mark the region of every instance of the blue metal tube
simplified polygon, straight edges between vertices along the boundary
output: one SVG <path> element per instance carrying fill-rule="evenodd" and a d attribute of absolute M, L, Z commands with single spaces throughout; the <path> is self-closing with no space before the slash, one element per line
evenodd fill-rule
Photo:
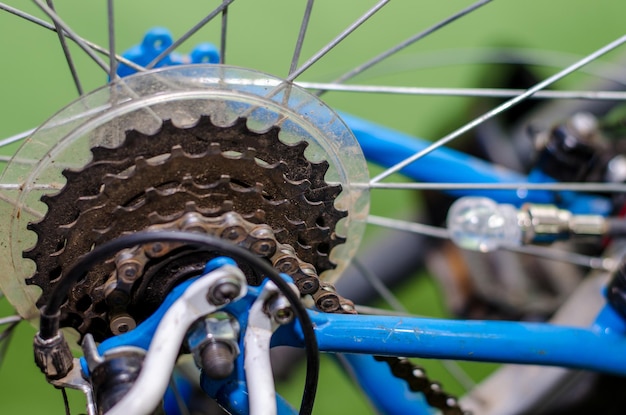
<path fill-rule="evenodd" d="M 516 172 L 495 166 L 490 163 L 448 148 L 440 148 L 402 169 L 401 173 L 417 181 L 432 183 L 521 183 L 528 182 L 527 177 Z M 426 148 L 431 143 L 359 118 L 342 112 L 341 116 L 357 138 L 367 160 L 385 167 L 389 167 Z M 537 203 L 552 203 L 554 199 L 553 193 L 545 191 L 518 192 L 517 190 L 485 190 L 481 191 L 473 190 L 458 190 L 448 192 L 456 196 L 472 195 L 489 197 L 501 203 L 511 203 L 517 205 L 531 201 Z"/>
<path fill-rule="evenodd" d="M 551 182 L 555 180 L 537 171 L 528 176 L 448 148 L 440 148 L 402 169 L 401 173 L 417 181 L 428 183 L 541 183 Z M 357 138 L 367 160 L 385 167 L 390 167 L 424 149 L 432 143 L 342 112 L 341 116 Z M 473 189 L 448 191 L 447 193 L 457 197 L 466 196 L 481 196 L 490 198 L 500 203 L 509 203 L 520 207 L 525 202 L 552 204 L 558 201 L 560 207 L 571 210 L 575 213 L 585 213 L 607 215 L 612 207 L 607 198 L 599 196 L 570 192 L 556 192 L 541 190 L 481 190 Z"/>
<path fill-rule="evenodd" d="M 315 325 L 320 350 L 328 352 L 374 354 L 429 358 L 563 366 L 626 375 L 626 336 L 615 330 L 599 329 L 598 325 L 591 329 L 558 326 L 541 323 L 499 322 L 487 321 L 464 321 L 407 317 L 336 315 L 310 312 Z M 281 335 L 280 340 L 286 339 Z"/>

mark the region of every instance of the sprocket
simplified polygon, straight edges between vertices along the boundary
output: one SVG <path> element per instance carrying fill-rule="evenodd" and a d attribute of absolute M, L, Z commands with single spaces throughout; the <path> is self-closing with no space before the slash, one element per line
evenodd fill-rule
<path fill-rule="evenodd" d="M 39 222 L 29 224 L 29 229 L 37 234 L 38 240 L 34 247 L 24 252 L 24 256 L 36 262 L 36 272 L 25 282 L 41 287 L 43 291 L 37 305 L 44 304 L 56 282 L 78 257 L 96 246 L 126 233 L 145 229 L 154 224 L 154 217 L 179 216 L 191 201 L 204 216 L 216 217 L 230 211 L 236 212 L 249 222 L 269 225 L 280 243 L 292 246 L 299 259 L 313 265 L 318 273 L 334 268 L 329 256 L 330 252 L 345 240 L 335 233 L 336 223 L 348 213 L 335 208 L 334 200 L 341 191 L 341 185 L 329 185 L 324 179 L 328 162 L 311 163 L 305 155 L 306 141 L 288 145 L 279 139 L 280 127 L 274 127 L 264 132 L 250 131 L 243 117 L 228 127 L 215 126 L 209 116 L 202 116 L 194 126 L 182 128 L 164 119 L 161 129 L 154 134 L 146 134 L 133 130 L 128 131 L 120 145 L 112 148 L 98 147 L 91 148 L 92 160 L 80 169 L 62 171 L 68 182 L 57 194 L 41 197 L 48 207 L 46 215 Z M 102 286 L 114 270 L 113 263 L 107 262 L 90 271 L 73 289 L 62 309 L 62 325 L 76 328 L 82 334 L 92 331 L 106 333 L 108 307 L 103 297 Z"/>

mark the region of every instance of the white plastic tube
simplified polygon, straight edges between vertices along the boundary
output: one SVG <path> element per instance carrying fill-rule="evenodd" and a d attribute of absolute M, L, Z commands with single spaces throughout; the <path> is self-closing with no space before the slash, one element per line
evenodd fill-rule
<path fill-rule="evenodd" d="M 264 310 L 266 300 L 279 291 L 272 282 L 267 282 L 259 296 L 255 301 L 250 309 L 248 323 L 244 339 L 244 367 L 249 397 L 249 415 L 275 415 L 277 412 L 276 395 L 270 357 L 270 344 L 271 336 L 278 326 Z"/>

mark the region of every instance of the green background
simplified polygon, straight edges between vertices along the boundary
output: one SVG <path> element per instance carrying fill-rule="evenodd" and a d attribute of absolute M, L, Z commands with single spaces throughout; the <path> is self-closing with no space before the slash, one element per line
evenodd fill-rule
<path fill-rule="evenodd" d="M 456 65 L 460 52 L 473 48 L 508 47 L 538 48 L 564 52 L 563 65 L 574 60 L 569 54 L 585 54 L 623 34 L 626 5 L 624 1 L 532 1 L 500 0 L 412 46 L 398 56 L 354 80 L 362 83 L 421 86 L 472 86 L 491 75 L 484 65 Z M 0 12 L 0 138 L 7 137 L 38 125 L 76 98 L 76 91 L 67 70 L 55 34 L 27 23 L 14 16 Z M 254 68 L 280 76 L 286 75 L 305 3 L 291 0 L 238 0 L 230 7 L 227 63 Z M 310 81 L 330 81 L 348 69 L 471 3 L 467 1 L 415 0 L 396 0 L 325 57 L 300 79 Z M 324 97 L 332 106 L 420 136 L 432 139 L 457 127 L 469 112 L 470 101 L 456 98 L 400 97 L 330 93 Z M 25 323 L 18 328 L 5 362 L 0 369 L 0 413 L 63 413 L 60 393 L 48 385 L 33 364 L 31 344 L 34 330 Z M 218 1 L 127 1 L 116 1 L 118 49 L 123 50 L 139 42 L 146 30 L 154 26 L 166 26 L 177 37 L 216 5 Z M 302 55 L 305 60 L 375 2 L 350 0 L 318 0 L 315 4 L 309 32 Z M 316 413 L 367 413 L 367 406 L 345 379 L 332 365 L 324 364 Z M 81 35 L 104 46 L 107 42 L 104 1 L 60 0 L 54 3 L 62 17 Z M 423 314 L 444 315 L 432 283 L 422 278 L 420 283 L 399 291 L 411 311 Z M 413 210 L 414 196 L 399 191 L 380 195 L 375 192 L 371 208 L 374 213 L 402 216 Z M 85 89 L 90 90 L 104 84 L 107 76 L 87 58 L 72 47 Z M 193 44 L 203 41 L 218 42 L 218 25 L 214 24 L 202 30 L 180 49 L 187 53 Z M 297 402 L 300 382 L 295 376 L 291 386 L 280 386 L 290 398 Z M 434 377 L 443 376 L 446 389 L 458 393 L 461 389 L 434 366 Z M 19 0 L 12 4 L 41 16 L 30 2 Z M 10 307 L 2 300 L 0 315 L 10 314 Z M 486 369 L 472 365 L 471 372 L 477 376 Z M 575 84 L 581 77 L 574 76 L 562 84 Z M 539 73 L 550 74 L 554 69 L 538 68 Z M 82 410 L 80 401 L 74 405 L 75 413 Z M 10 277 L 12 270 L 0 270 Z M 5 151 L 14 151 L 15 145 Z"/>

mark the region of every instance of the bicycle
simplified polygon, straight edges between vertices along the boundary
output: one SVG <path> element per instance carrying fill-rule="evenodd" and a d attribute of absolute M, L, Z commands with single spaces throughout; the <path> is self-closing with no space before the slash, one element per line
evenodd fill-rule
<path fill-rule="evenodd" d="M 239 70 L 238 69 L 224 69 L 223 67 L 215 66 L 187 68 L 185 67 L 166 69 L 154 72 L 153 75 L 144 76 L 143 78 L 148 79 L 151 87 L 159 83 L 165 85 L 167 93 L 174 97 L 174 93 L 170 91 L 175 87 L 181 88 L 181 85 L 177 84 L 181 78 L 183 81 L 180 96 L 183 96 L 185 92 L 191 89 L 193 93 L 194 82 L 198 81 L 198 77 L 194 77 L 187 74 L 186 71 L 199 71 L 202 68 L 202 75 L 209 79 L 217 79 L 219 81 L 216 84 L 211 84 L 211 88 L 219 90 L 221 81 L 229 86 L 223 91 L 237 90 L 237 80 L 239 79 L 254 80 L 255 82 L 251 82 L 252 88 L 240 90 L 247 93 L 253 92 L 252 95 L 258 98 L 258 101 L 253 101 L 253 106 L 249 102 L 240 102 L 235 100 L 235 103 L 239 105 L 233 105 L 232 108 L 228 108 L 231 110 L 234 108 L 236 111 L 244 111 L 236 113 L 240 115 L 245 113 L 246 117 L 252 117 L 255 110 L 256 114 L 253 115 L 258 117 L 257 124 L 254 124 L 253 127 L 249 127 L 252 130 L 245 133 L 267 133 L 266 135 L 272 136 L 267 131 L 272 131 L 268 129 L 268 124 L 263 124 L 263 117 L 268 116 L 268 114 L 259 109 L 264 107 L 258 104 L 259 102 L 276 106 L 277 104 L 279 109 L 278 112 L 285 117 L 287 122 L 282 122 L 280 118 L 273 115 L 270 117 L 271 123 L 277 123 L 278 121 L 281 121 L 281 126 L 284 135 L 284 131 L 288 131 L 289 121 L 293 120 L 293 117 L 289 115 L 294 112 L 299 114 L 306 114 L 306 105 L 319 105 L 315 99 L 305 93 L 301 92 L 300 89 L 296 87 L 289 87 L 287 90 L 290 92 L 286 93 L 284 90 L 280 90 L 280 85 L 283 85 L 282 80 L 269 77 L 251 71 Z M 334 149 L 332 143 L 330 144 L 323 139 L 317 143 L 318 152 L 321 147 L 323 157 L 333 161 L 331 168 L 334 167 L 339 173 L 335 173 L 335 176 L 325 175 L 325 171 L 320 173 L 323 167 L 314 167 L 313 170 L 317 169 L 316 177 L 308 177 L 308 180 L 316 183 L 324 189 L 319 191 L 322 194 L 336 192 L 338 188 L 336 187 L 335 181 L 342 181 L 337 179 L 337 176 L 343 178 L 351 175 L 356 177 L 349 181 L 345 180 L 341 183 L 343 192 L 353 192 L 348 194 L 358 198 L 362 189 L 359 187 L 359 184 L 368 183 L 370 178 L 362 176 L 365 170 L 363 163 L 357 164 L 356 167 L 347 167 L 342 165 L 343 162 L 336 162 L 335 159 L 341 159 L 341 153 L 347 150 L 344 148 L 337 148 L 336 146 Z M 130 313 L 116 311 L 109 316 L 107 325 L 105 320 L 95 323 L 87 330 L 85 328 L 86 326 L 81 327 L 82 322 L 68 318 L 66 315 L 64 324 L 73 326 L 83 331 L 83 335 L 86 331 L 93 331 L 94 333 L 100 333 L 101 336 L 98 340 L 103 340 L 108 334 L 101 334 L 107 332 L 107 330 L 117 331 L 118 334 L 126 331 L 134 325 L 149 317 L 144 315 L 138 315 L 136 310 Z M 222 231 L 222 227 L 234 226 L 244 228 L 247 234 L 252 235 L 253 228 L 256 229 L 253 225 L 263 224 L 263 217 L 251 214 L 256 212 L 245 212 L 249 214 L 247 217 L 241 218 L 236 216 L 231 218 L 222 217 L 222 213 L 229 211 L 227 207 L 222 207 L 223 211 L 220 211 L 220 217 L 223 222 L 218 221 L 210 222 L 190 215 L 188 218 L 196 219 L 195 226 L 202 228 L 204 232 L 209 234 L 218 230 Z M 82 149 L 83 160 L 76 160 L 76 152 L 67 155 L 66 158 L 60 157 L 53 160 L 54 162 L 59 164 L 68 163 L 80 171 L 81 174 L 89 176 L 89 173 L 94 170 L 90 170 L 92 167 L 87 168 L 88 160 L 84 158 L 92 155 L 89 152 L 88 147 L 93 146 L 94 143 L 103 144 L 113 149 L 121 148 L 130 145 L 124 137 L 121 141 L 118 139 L 118 142 L 109 142 L 104 140 L 102 131 L 95 131 L 91 138 L 93 141 L 89 143 L 82 143 L 88 146 Z M 265 160 L 257 155 L 252 155 L 251 153 L 246 153 L 246 150 L 235 146 L 233 150 L 225 156 L 216 156 L 216 154 L 208 155 L 207 157 L 213 157 L 213 160 L 217 163 L 222 162 L 222 165 L 225 163 L 222 158 L 226 160 L 248 160 L 246 166 L 255 173 L 258 173 L 260 170 L 270 175 L 268 166 L 273 166 L 274 160 Z M 376 159 L 376 157 L 383 154 L 379 152 L 381 146 L 375 145 L 368 151 L 366 141 L 367 137 L 365 136 L 373 131 L 377 131 L 378 138 L 385 136 L 386 132 L 383 130 L 378 130 L 377 127 L 370 125 L 361 120 L 352 118 L 346 115 L 342 115 L 340 119 L 347 120 L 351 130 L 360 137 L 361 145 L 365 148 L 369 159 Z M 39 201 L 40 194 L 24 192 L 24 183 L 21 180 L 5 182 L 10 184 L 20 185 L 12 189 L 8 187 L 5 188 L 7 194 L 16 191 L 22 192 L 21 194 L 26 195 L 25 197 L 29 197 L 28 202 L 20 204 L 21 211 L 18 213 L 24 215 L 22 218 L 15 213 L 13 205 L 10 205 L 11 212 L 6 217 L 16 218 L 17 221 L 24 224 L 29 221 L 28 215 L 32 213 L 27 210 L 33 206 L 44 207 Z M 335 250 L 332 247 L 327 246 L 328 243 L 327 239 L 315 239 L 316 237 L 311 230 L 310 233 L 304 233 L 304 237 L 314 238 L 318 253 L 323 255 L 311 254 L 309 249 L 301 248 L 296 256 L 297 258 L 306 257 L 312 260 L 310 262 L 315 262 L 316 268 L 318 269 L 328 269 L 327 259 L 325 259 L 327 253 Z M 199 113 L 195 113 L 190 117 L 184 114 L 183 117 L 178 119 L 173 123 L 173 126 L 167 127 L 176 133 L 176 129 L 191 129 L 202 115 L 207 115 L 205 112 L 210 112 L 213 115 L 212 122 L 215 122 L 216 117 L 223 113 L 223 109 L 218 108 L 202 108 Z M 238 192 L 242 194 L 252 194 L 254 197 L 260 196 L 268 202 L 261 202 L 262 203 L 269 203 L 273 201 L 272 194 L 269 190 L 273 182 L 271 181 L 264 183 L 264 186 L 256 186 L 245 183 L 245 180 L 238 181 L 235 183 Z M 600 363 L 592 362 L 591 359 L 584 364 L 590 367 L 601 370 L 613 369 L 619 364 L 619 358 L 614 361 L 609 360 L 613 347 L 619 347 L 619 338 L 609 337 L 610 340 L 616 342 L 615 344 L 599 344 L 598 347 L 591 350 L 597 352 L 602 345 L 608 347 L 604 359 Z M 331 227 L 340 226 L 342 208 L 341 205 L 335 210 L 329 209 L 311 220 L 320 222 L 317 223 L 318 228 L 328 228 L 328 220 L 335 223 Z M 166 230 L 165 231 L 171 232 L 181 229 L 178 226 L 184 226 L 175 222 L 178 221 L 173 219 L 163 219 L 166 215 L 163 211 L 158 212 L 163 218 L 156 218 L 154 223 L 151 222 L 144 227 L 150 227 L 150 229 Z M 428 144 L 418 144 L 412 139 L 410 144 L 401 145 L 391 152 L 391 156 L 396 158 L 395 161 L 383 161 L 384 164 L 392 165 L 396 163 L 397 159 L 403 159 L 404 157 L 400 151 L 418 152 L 428 147 Z M 287 142 L 282 144 L 274 141 L 274 145 L 278 147 L 282 152 L 295 151 L 297 156 L 299 153 L 307 155 L 305 157 L 305 162 L 318 161 L 319 160 L 315 154 L 306 153 L 304 149 L 300 148 L 294 151 L 287 144 L 291 144 L 294 148 L 297 147 L 297 140 L 289 142 L 287 137 L 281 137 L 281 140 Z M 12 284 L 5 282 L 3 288 L 16 304 L 16 306 L 23 308 L 20 311 L 23 316 L 31 316 L 33 314 L 27 310 L 28 306 L 31 306 L 37 298 L 33 298 L 31 302 L 19 300 L 15 296 L 15 290 L 10 287 L 7 288 L 6 284 Z M 122 95 L 128 92 L 124 87 L 114 90 L 110 96 L 107 89 L 105 91 L 106 96 L 102 99 L 99 104 L 106 104 L 109 99 L 118 99 L 125 104 L 131 102 L 131 105 L 134 98 L 136 100 L 138 99 L 129 93 L 128 98 L 122 98 Z M 260 232 L 264 231 L 266 236 L 260 239 L 252 239 L 245 243 L 249 243 L 248 247 L 250 250 L 252 245 L 258 242 L 262 243 L 258 247 L 260 249 L 264 246 L 266 247 L 272 245 L 284 244 L 277 236 L 275 240 L 273 237 L 267 237 L 269 230 L 262 228 Z M 129 121 L 139 132 L 136 139 L 139 142 L 145 142 L 146 137 L 154 135 L 156 130 L 148 124 L 146 125 L 137 124 L 136 120 Z M 91 302 L 94 298 L 87 298 L 83 294 L 77 295 L 74 298 L 74 306 L 80 312 L 87 312 L 94 305 Z M 497 357 L 494 350 L 489 350 L 479 357 L 486 359 L 502 359 L 502 360 L 515 361 L 520 358 L 517 352 L 503 357 Z M 33 240 L 34 234 L 25 232 L 25 235 L 30 235 L 30 242 L 20 242 L 22 245 L 18 250 L 15 247 L 10 247 L 13 251 L 11 254 L 15 258 L 21 256 L 21 251 L 33 246 L 37 243 Z M 193 164 L 194 156 L 199 154 L 193 154 L 190 150 L 183 148 L 182 150 L 171 151 L 166 153 L 173 155 L 177 154 L 177 157 L 184 158 L 187 164 Z M 337 307 L 337 302 L 347 310 L 351 306 L 349 303 L 335 297 L 326 295 L 329 291 L 322 293 L 324 296 L 318 296 L 318 307 L 323 309 L 323 297 L 332 297 L 333 300 L 332 307 L 327 308 Z M 446 344 L 442 344 L 440 350 L 427 353 L 422 349 L 421 354 L 426 354 L 432 357 L 465 357 L 458 354 L 458 352 L 444 353 Z M 364 320 L 351 320 L 351 317 L 341 316 L 342 315 L 328 317 L 331 318 L 333 322 L 329 327 L 340 327 L 341 322 L 347 320 L 353 322 L 352 324 L 363 324 L 359 322 Z M 156 169 L 153 167 L 158 165 L 159 167 L 168 168 L 169 165 L 173 166 L 175 162 L 158 164 L 162 159 L 159 159 L 159 154 L 152 155 L 156 163 L 152 163 L 152 169 L 150 168 L 150 162 L 144 165 L 149 167 L 144 167 L 147 175 L 149 170 L 154 172 Z M 322 115 L 318 114 L 311 118 L 314 119 L 317 117 L 317 120 L 313 122 L 308 122 L 320 128 L 319 125 L 326 125 L 318 120 L 337 120 L 331 111 Z M 231 116 L 231 119 L 218 120 L 217 123 L 222 125 L 214 125 L 213 127 L 223 128 L 222 133 L 232 131 L 231 127 L 234 121 Z M 59 130 L 67 127 L 67 120 L 65 125 L 63 122 L 51 121 L 48 125 L 53 131 L 55 128 L 60 134 L 59 138 L 64 136 L 67 132 Z M 518 184 L 522 180 L 519 175 L 506 176 L 504 179 L 502 176 L 496 176 L 493 180 L 496 182 L 506 181 Z M 127 174 L 128 177 L 124 177 L 124 180 L 132 177 L 132 169 L 141 169 L 137 166 L 134 167 L 125 166 L 122 170 L 113 170 L 117 176 Z M 348 137 L 347 142 L 352 143 L 353 148 L 356 148 L 354 142 L 349 139 L 350 134 L 342 127 L 339 120 L 334 125 L 330 124 L 334 128 L 339 129 L 339 135 Z M 224 190 L 224 183 L 212 179 L 210 183 L 203 183 L 202 185 L 204 190 L 211 188 L 216 188 Z M 117 186 L 118 192 L 122 186 L 119 183 L 123 181 L 121 177 L 111 179 L 102 185 L 106 185 L 111 188 Z M 127 266 L 137 263 L 132 261 L 137 261 L 140 257 L 154 258 L 144 252 L 139 254 L 133 254 L 132 260 L 122 265 Z M 177 193 L 171 188 L 166 187 L 159 189 L 161 192 L 160 196 L 156 198 L 164 198 Z M 600 213 L 606 213 L 609 210 L 606 203 L 596 202 L 603 198 L 593 197 L 591 204 L 600 205 L 600 210 L 604 210 Z M 110 151 L 107 153 L 107 157 L 117 157 L 116 163 L 122 164 L 123 154 L 115 154 L 123 151 Z M 198 207 L 202 198 L 191 197 L 195 201 L 196 207 L 190 207 L 188 213 L 197 213 L 203 210 Z M 349 219 L 358 223 L 358 210 L 365 210 L 352 207 L 350 209 Z M 268 98 L 262 93 L 255 90 L 264 88 L 276 88 L 279 91 L 273 90 L 274 95 Z M 312 282 L 304 277 L 304 279 L 296 279 L 295 282 L 299 285 L 300 290 L 306 290 L 307 283 Z M 18 153 L 17 159 L 12 163 L 13 168 L 18 170 L 12 170 L 17 172 L 16 174 L 21 174 L 19 161 L 23 153 Z M 60 174 L 60 168 L 53 168 L 53 176 L 57 181 L 62 182 L 66 180 Z M 575 360 L 578 360 L 578 356 L 571 357 L 569 359 L 556 362 L 560 364 L 572 365 L 576 363 Z M 296 270 L 298 273 L 306 274 L 311 269 L 299 263 Z M 83 104 L 93 105 L 93 101 L 89 102 L 84 101 L 73 108 L 78 110 L 77 113 L 84 111 Z M 398 322 L 398 320 L 380 320 L 380 324 L 387 327 Z M 299 244 L 302 247 L 308 246 L 310 242 L 304 239 L 300 241 L 291 241 L 292 245 Z M 80 202 L 90 207 L 94 213 L 100 207 L 94 205 L 89 205 L 90 201 L 86 199 Z M 34 147 L 36 151 L 39 141 L 37 141 L 36 135 L 30 138 L 31 148 Z M 104 219 L 104 217 L 93 214 L 94 217 L 90 221 L 92 224 L 99 224 L 99 221 Z M 335 343 L 331 343 L 331 346 L 327 346 L 334 350 L 344 351 L 343 346 Z M 55 276 L 53 278 L 60 277 L 60 272 L 53 266 L 48 271 Z M 574 198 L 576 201 L 583 200 L 586 203 L 586 207 L 580 210 L 588 211 L 589 204 L 588 199 L 576 197 Z M 394 133 L 388 140 L 385 140 L 387 146 L 389 142 L 398 141 L 398 134 Z M 167 108 L 167 117 L 159 115 L 159 119 L 171 118 L 174 114 L 170 108 Z M 552 329 L 546 336 L 556 336 L 564 333 Z M 457 168 L 463 164 L 459 159 L 455 159 L 452 162 L 453 167 Z M 290 210 L 281 208 L 279 204 L 272 205 L 277 211 L 291 212 Z M 607 262 L 601 262 L 599 265 L 593 265 L 601 268 L 611 268 Z M 91 244 L 87 242 L 92 242 L 87 236 L 85 242 L 87 244 L 85 251 L 91 251 Z M 321 325 L 322 319 L 326 319 L 326 316 L 318 316 L 314 314 L 317 323 Z M 149 93 L 142 104 L 144 106 L 139 108 L 145 108 L 146 102 L 152 102 Z M 111 285 L 111 288 L 103 287 L 103 291 L 109 290 L 117 293 L 115 285 Z M 194 275 L 200 272 L 196 264 L 190 272 Z M 285 105 L 281 100 L 291 104 L 291 106 L 288 106 L 289 111 L 283 111 L 280 108 L 285 108 Z M 315 91 L 323 86 L 317 84 L 308 86 Z M 65 220 L 62 225 L 66 225 L 67 228 L 71 228 L 71 220 Z M 189 95 L 188 99 L 196 99 L 204 94 L 198 92 L 198 96 Z M 38 190 L 42 188 L 46 193 L 54 186 L 49 186 L 46 188 L 46 185 L 42 186 Z M 394 354 L 405 354 L 404 352 L 409 350 L 393 350 Z M 74 259 L 78 259 L 79 255 L 73 255 L 71 261 L 68 261 L 67 267 L 72 263 Z M 542 186 L 551 186 L 541 182 L 534 187 L 541 189 Z M 156 310 L 158 308 L 154 302 L 149 305 L 151 310 Z M 158 303 L 164 299 L 169 289 L 156 301 Z M 339 249 L 340 246 L 344 245 L 337 239 L 333 240 Z M 250 160 L 262 160 L 263 163 L 250 164 Z M 108 162 L 111 161 L 105 158 L 100 159 L 105 164 L 116 164 Z M 109 73 L 109 76 L 113 79 L 116 78 L 114 70 Z M 58 206 L 60 203 L 54 202 L 54 196 L 47 200 L 52 204 L 57 203 Z M 244 269 L 249 274 L 254 274 L 254 269 Z M 500 197 L 503 194 L 501 189 L 494 192 Z M 142 76 L 130 78 L 136 81 L 127 81 L 134 82 L 140 80 Z M 421 149 L 411 149 L 412 145 L 420 145 Z M 32 272 L 22 272 L 20 274 L 24 274 L 26 279 Z M 349 240 L 359 239 L 353 235 L 348 235 Z M 44 285 L 40 280 L 35 280 L 35 285 Z M 544 197 L 548 198 L 549 201 L 552 197 L 550 194 L 544 193 Z M 432 231 L 431 233 L 437 233 L 438 231 L 430 228 L 421 228 Z M 316 106 L 315 108 L 320 111 L 326 111 L 322 105 L 319 108 Z M 325 184 L 331 183 L 330 190 L 324 188 Z M 137 91 L 141 88 L 137 85 L 130 89 Z M 298 183 L 292 183 L 294 187 L 291 191 L 294 193 Z M 267 151 L 262 153 L 263 157 L 270 157 Z M 374 187 L 373 185 L 380 181 L 375 179 L 369 187 Z M 239 239 L 241 236 L 234 232 L 234 239 Z M 102 234 L 106 236 L 106 229 L 100 228 Z M 158 100 L 153 101 L 155 104 L 153 108 L 158 108 Z M 55 250 L 60 250 L 63 246 L 53 246 Z M 293 307 L 296 307 L 298 301 L 291 301 Z M 113 197 L 115 192 L 109 191 L 108 196 Z M 550 252 L 546 249 L 541 249 L 539 253 Z M 51 140 L 52 136 L 43 136 L 46 140 Z M 357 346 L 353 344 L 349 346 L 351 351 Z M 101 110 L 98 107 L 100 105 L 95 105 L 94 110 L 97 111 Z M 529 192 L 533 192 L 531 185 L 527 185 L 526 188 L 531 189 Z M 377 321 L 374 317 L 369 317 L 369 321 Z M 425 324 L 426 320 L 419 320 L 419 324 Z M 63 138 L 66 142 L 72 142 L 72 139 Z M 401 226 L 407 226 L 405 223 L 394 223 Z M 26 232 L 26 226 L 21 226 L 20 229 Z M 355 151 L 354 159 L 358 159 L 358 153 Z M 494 328 L 494 332 L 501 332 L 499 325 L 497 330 Z M 297 74 L 297 68 L 294 68 L 292 74 Z M 41 231 L 39 231 L 41 239 L 45 236 Z M 581 331 L 572 331 L 577 335 L 580 335 Z M 28 183 L 25 185 L 33 187 L 33 182 Z M 438 398 L 445 395 L 434 393 Z M 103 157 L 93 152 L 94 157 Z M 297 182 L 294 177 L 290 177 L 292 182 Z M 263 296 L 262 291 L 254 295 Z M 370 388 L 370 394 L 374 396 L 374 391 Z M 204 93 L 205 97 L 211 97 L 212 95 Z M 152 226 L 165 225 L 157 228 L 152 228 Z M 469 324 L 461 327 L 466 328 L 472 326 Z M 215 211 L 207 217 L 215 216 Z M 374 222 L 378 220 L 370 218 L 370 222 Z M 219 71 L 225 72 L 225 74 L 217 74 Z M 295 133 L 296 136 L 303 134 L 300 132 Z M 245 175 L 246 173 L 245 169 L 240 174 Z M 241 200 L 244 200 L 247 196 L 241 196 Z M 182 108 L 189 113 L 189 108 Z M 288 165 L 288 170 L 295 166 Z M 68 183 L 76 178 L 71 179 L 68 177 Z M 296 231 L 290 233 L 297 233 L 297 226 L 294 228 Z M 61 209 L 50 209 L 58 212 Z M 388 223 L 387 226 L 393 226 L 393 223 Z M 205 256 L 202 262 L 206 262 L 207 259 Z M 134 330 L 129 332 L 129 334 L 136 333 Z M 297 131 L 298 124 L 293 127 Z M 226 55 L 221 51 L 222 58 Z M 268 171 L 262 170 L 261 167 L 266 168 Z M 285 169 L 286 167 L 278 167 L 278 169 Z M 450 330 L 451 332 L 456 332 L 457 329 Z M 364 337 L 364 334 L 359 333 L 359 336 Z M 451 403 L 450 406 L 453 407 L 456 403 Z M 172 77 L 164 81 L 163 78 Z M 369 117 L 376 120 L 376 116 Z M 271 141 L 271 137 L 264 137 Z M 114 214 L 114 212 L 107 212 L 107 214 Z M 101 308 L 103 303 L 102 301 L 99 303 Z M 125 143 L 125 145 L 120 147 L 120 144 Z M 309 144 L 312 147 L 316 146 L 314 144 Z M 321 181 L 318 176 L 323 176 Z M 339 255 L 340 260 L 344 255 Z M 63 270 L 63 275 L 68 269 Z M 521 338 L 516 338 L 521 343 Z M 459 135 L 456 131 L 453 135 Z M 433 169 L 425 169 L 427 172 Z M 344 197 L 344 199 L 350 199 L 350 197 Z M 291 225 L 285 225 L 288 229 Z M 73 238 L 77 240 L 79 238 L 75 236 Z M 117 214 L 118 219 L 122 216 Z M 263 192 L 268 191 L 269 193 L 264 194 Z M 379 179 L 382 179 L 382 176 L 378 176 Z M 350 181 L 357 184 L 350 184 Z M 616 186 L 615 189 L 622 189 Z M 16 199 L 12 196 L 9 199 Z M 578 207 L 571 209 L 578 210 Z M 61 241 L 61 244 L 68 243 Z M 144 267 L 146 264 L 139 264 Z M 411 187 L 403 185 L 401 187 Z M 316 196 L 308 195 L 312 198 Z M 402 343 L 411 344 L 403 341 Z M 279 100 L 273 98 L 279 97 Z M 55 241 L 49 241 L 50 244 Z M 396 389 L 397 392 L 402 389 Z M 375 135 L 372 139 L 376 139 Z M 293 261 L 293 257 L 289 257 Z M 519 326 L 511 326 L 511 327 L 519 327 Z M 319 331 L 321 336 L 323 333 Z M 384 4 L 381 1 L 380 5 Z M 186 119 L 185 116 L 191 119 Z M 101 150 L 106 153 L 106 150 Z M 300 156 L 300 161 L 303 158 Z M 313 166 L 317 163 L 312 163 Z M 118 180 L 116 185 L 115 180 Z M 493 195 L 493 192 L 488 194 Z M 98 245 L 93 241 L 93 244 Z M 436 321 L 433 324 L 438 324 Z M 437 340 L 437 337 L 432 340 Z M 125 362 L 130 365 L 130 362 Z M 68 173 L 70 177 L 72 174 Z M 544 181 L 548 179 L 543 178 Z M 34 146 L 31 144 L 36 143 Z M 152 195 L 156 194 L 151 192 Z M 60 24 L 58 21 L 56 24 Z M 171 84 L 175 84 L 173 87 Z M 528 96 L 530 93 L 526 93 Z M 70 118 L 70 121 L 74 121 Z M 238 130 L 240 134 L 241 130 Z M 452 138 L 452 135 L 448 137 Z M 43 166 L 45 163 L 41 163 Z M 99 201 L 102 202 L 102 198 Z M 279 228 L 275 226 L 273 228 Z M 439 236 L 443 236 L 439 233 Z M 101 269 L 101 272 L 105 272 Z M 259 388 L 261 391 L 263 388 Z M 451 345 L 448 343 L 447 346 Z M 480 180 L 475 180 L 481 182 Z M 51 295 L 49 291 L 48 294 Z M 539 359 L 539 357 L 534 358 Z"/>

